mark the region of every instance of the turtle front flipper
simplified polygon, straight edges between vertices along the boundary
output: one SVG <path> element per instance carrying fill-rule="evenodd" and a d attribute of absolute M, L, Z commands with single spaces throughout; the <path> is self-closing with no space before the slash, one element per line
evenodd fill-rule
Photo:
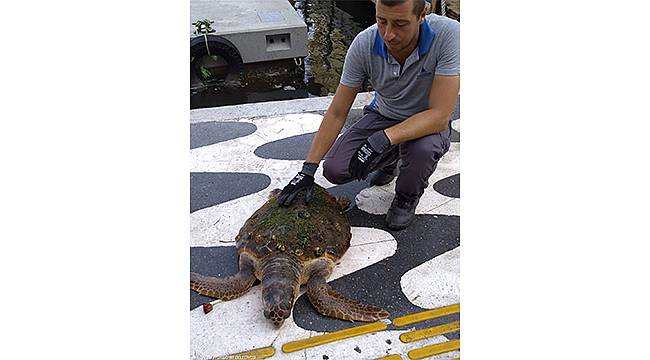
<path fill-rule="evenodd" d="M 230 300 L 239 297 L 248 291 L 255 282 L 256 278 L 254 274 L 254 266 L 251 260 L 246 256 L 240 256 L 239 267 L 240 269 L 238 273 L 232 276 L 224 278 L 219 278 L 207 276 L 192 272 L 190 275 L 190 288 L 200 294 L 206 296 L 223 300 Z"/>
<path fill-rule="evenodd" d="M 344 320 L 364 321 L 368 322 L 373 321 L 377 321 L 389 317 L 389 313 L 383 308 L 371 305 L 363 304 L 357 301 L 347 298 L 339 293 L 326 283 L 326 279 L 330 271 L 314 271 L 307 283 L 307 294 L 311 303 L 318 312 L 326 316 L 332 317 Z"/>

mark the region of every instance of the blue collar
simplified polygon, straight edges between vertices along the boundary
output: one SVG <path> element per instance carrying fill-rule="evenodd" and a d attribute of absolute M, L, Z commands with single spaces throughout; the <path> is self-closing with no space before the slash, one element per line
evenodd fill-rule
<path fill-rule="evenodd" d="M 426 17 L 420 26 L 419 33 L 419 37 L 418 52 L 420 57 L 427 53 L 432 45 L 435 34 L 428 23 Z M 373 51 L 375 55 L 381 56 L 388 61 L 388 52 L 385 44 L 377 28 L 374 42 Z"/>

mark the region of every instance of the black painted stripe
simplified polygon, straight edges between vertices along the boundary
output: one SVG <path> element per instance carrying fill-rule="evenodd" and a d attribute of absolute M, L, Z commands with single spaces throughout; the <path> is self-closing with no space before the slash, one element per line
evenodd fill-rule
<path fill-rule="evenodd" d="M 238 262 L 239 256 L 235 246 L 219 246 L 215 247 L 190 247 L 190 272 L 195 272 L 206 276 L 223 277 L 230 276 L 236 274 L 239 269 Z M 204 303 L 209 302 L 215 299 L 207 297 L 190 290 L 190 310 L 202 305 Z M 261 313 L 264 310 L 260 309 Z"/>
<path fill-rule="evenodd" d="M 190 212 L 192 212 L 209 207 L 241 197 L 255 193 L 264 189 L 270 185 L 271 180 L 267 175 L 256 173 L 190 173 Z"/>
<path fill-rule="evenodd" d="M 315 133 L 304 134 L 290 137 L 267 143 L 255 149 L 254 154 L 260 157 L 267 159 L 290 160 L 305 160 L 308 151 L 315 134 Z"/>
<path fill-rule="evenodd" d="M 242 122 L 203 122 L 190 125 L 190 148 L 193 149 L 204 146 L 210 145 L 229 140 L 249 135 L 255 132 L 257 128 L 254 124 Z"/>
<path fill-rule="evenodd" d="M 446 196 L 456 198 L 460 198 L 460 174 L 455 174 L 455 175 L 442 179 L 433 184 L 433 189 L 439 193 Z"/>

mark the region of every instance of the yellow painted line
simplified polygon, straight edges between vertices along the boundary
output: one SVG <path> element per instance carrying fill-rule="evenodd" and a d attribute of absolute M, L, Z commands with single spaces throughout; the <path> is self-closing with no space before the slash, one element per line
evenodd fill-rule
<path fill-rule="evenodd" d="M 402 357 L 399 355 L 389 355 L 387 356 L 375 359 L 376 360 L 402 360 Z"/>
<path fill-rule="evenodd" d="M 408 352 L 409 359 L 421 359 L 432 356 L 460 349 L 460 340 L 452 340 L 441 343 L 417 349 L 412 350 Z"/>
<path fill-rule="evenodd" d="M 402 342 L 407 343 L 427 338 L 438 335 L 449 333 L 460 329 L 460 322 L 457 321 L 452 323 L 436 326 L 420 330 L 414 331 L 409 332 L 401 334 L 399 338 Z"/>
<path fill-rule="evenodd" d="M 348 338 L 366 334 L 387 329 L 387 324 L 382 321 L 342 330 L 336 331 L 329 333 L 312 337 L 307 339 L 300 340 L 287 343 L 282 346 L 283 352 L 288 353 L 336 341 Z"/>
<path fill-rule="evenodd" d="M 266 358 L 271 357 L 275 354 L 275 348 L 271 346 L 269 347 L 261 348 L 239 353 L 231 355 L 214 358 L 213 360 L 246 360 L 262 359 Z"/>
<path fill-rule="evenodd" d="M 393 325 L 399 327 L 435 318 L 451 314 L 460 312 L 460 304 L 455 304 L 447 306 L 418 313 L 413 314 L 397 318 L 392 321 Z"/>

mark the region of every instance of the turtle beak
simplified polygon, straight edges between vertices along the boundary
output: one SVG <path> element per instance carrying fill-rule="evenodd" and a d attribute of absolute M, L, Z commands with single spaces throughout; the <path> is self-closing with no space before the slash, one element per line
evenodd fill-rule
<path fill-rule="evenodd" d="M 293 293 L 290 288 L 288 289 L 278 286 L 274 286 L 267 289 L 263 294 L 264 306 L 265 304 L 264 316 L 271 321 L 276 327 L 280 327 L 283 323 L 285 319 L 289 317 L 291 313 L 293 302 Z"/>
<path fill-rule="evenodd" d="M 278 328 L 283 324 L 285 319 L 287 318 L 291 311 L 287 312 L 286 312 L 280 309 L 276 306 L 274 306 L 264 310 L 264 316 L 268 319 Z"/>

